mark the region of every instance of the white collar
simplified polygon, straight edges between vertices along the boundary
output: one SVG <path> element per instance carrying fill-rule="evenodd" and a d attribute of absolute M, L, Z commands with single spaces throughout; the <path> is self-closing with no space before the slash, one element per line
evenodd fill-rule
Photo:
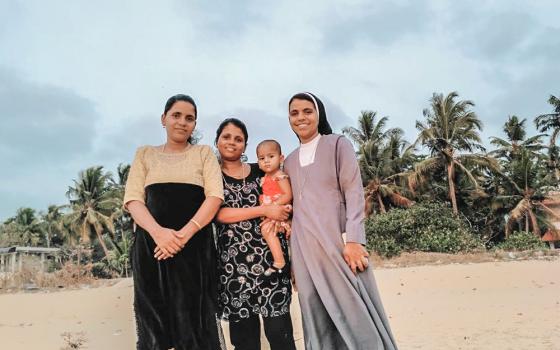
<path fill-rule="evenodd" d="M 319 134 L 309 142 L 300 145 L 299 152 L 299 161 L 301 166 L 306 166 L 314 162 L 316 152 L 321 135 Z"/>
<path fill-rule="evenodd" d="M 312 140 L 306 143 L 301 143 L 300 146 L 301 148 L 308 149 L 315 148 L 317 145 L 322 135 L 319 132 Z"/>

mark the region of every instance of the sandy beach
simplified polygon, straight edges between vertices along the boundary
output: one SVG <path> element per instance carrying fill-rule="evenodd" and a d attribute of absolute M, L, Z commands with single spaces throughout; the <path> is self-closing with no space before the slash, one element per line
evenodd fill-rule
<path fill-rule="evenodd" d="M 378 285 L 400 350 L 415 349 L 437 350 L 442 349 L 540 349 L 547 350 L 560 349 L 560 260 L 556 259 L 431 266 L 375 269 Z M 111 286 L 54 292 L 38 292 L 0 295 L 0 336 L 2 349 L 36 349 L 57 350 L 65 347 L 61 334 L 65 332 L 83 332 L 86 342 L 82 349 L 134 349 L 134 337 L 132 303 L 132 280 L 124 279 Z M 303 349 L 301 322 L 296 299 L 292 306 L 298 349 Z M 227 325 L 224 329 L 227 339 Z"/>

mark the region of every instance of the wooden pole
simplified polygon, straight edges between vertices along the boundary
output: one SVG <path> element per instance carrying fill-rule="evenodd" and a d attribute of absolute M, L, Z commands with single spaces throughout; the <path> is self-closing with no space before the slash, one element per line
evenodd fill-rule
<path fill-rule="evenodd" d="M 12 273 L 15 273 L 16 266 L 17 260 L 17 256 L 16 258 L 17 253 L 15 251 L 13 254 L 12 252 L 11 267 Z"/>

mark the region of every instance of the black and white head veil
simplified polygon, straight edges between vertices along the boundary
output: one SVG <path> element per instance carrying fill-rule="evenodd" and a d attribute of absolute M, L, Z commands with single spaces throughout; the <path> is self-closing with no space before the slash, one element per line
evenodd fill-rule
<path fill-rule="evenodd" d="M 302 92 L 297 94 L 296 94 L 290 99 L 289 104 L 295 99 L 301 99 L 306 100 L 313 103 L 317 112 L 319 120 L 318 126 L 318 130 L 319 134 L 323 135 L 327 135 L 332 134 L 332 129 L 328 121 L 326 111 L 323 104 L 321 100 L 313 94 L 309 92 Z"/>

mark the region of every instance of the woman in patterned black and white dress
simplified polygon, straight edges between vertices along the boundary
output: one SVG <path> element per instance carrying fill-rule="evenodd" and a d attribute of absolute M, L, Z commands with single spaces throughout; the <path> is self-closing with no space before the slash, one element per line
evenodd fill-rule
<path fill-rule="evenodd" d="M 230 118 L 223 121 L 217 130 L 216 145 L 220 154 L 224 188 L 224 202 L 217 216 L 218 226 L 218 247 L 219 301 L 223 319 L 229 320 L 230 338 L 236 350 L 260 350 L 260 315 L 263 319 L 265 334 L 272 350 L 295 350 L 292 325 L 289 309 L 291 301 L 291 285 L 289 273 L 284 272 L 265 277 L 264 271 L 274 263 L 271 253 L 261 234 L 260 225 L 262 216 L 281 221 L 288 219 L 290 209 L 283 206 L 259 206 L 259 196 L 261 191 L 259 180 L 263 175 L 256 164 L 246 164 L 241 161 L 241 157 L 246 148 L 248 137 L 245 125 L 237 119 Z M 288 262 L 288 245 L 284 235 L 279 235 L 286 259 Z"/>

